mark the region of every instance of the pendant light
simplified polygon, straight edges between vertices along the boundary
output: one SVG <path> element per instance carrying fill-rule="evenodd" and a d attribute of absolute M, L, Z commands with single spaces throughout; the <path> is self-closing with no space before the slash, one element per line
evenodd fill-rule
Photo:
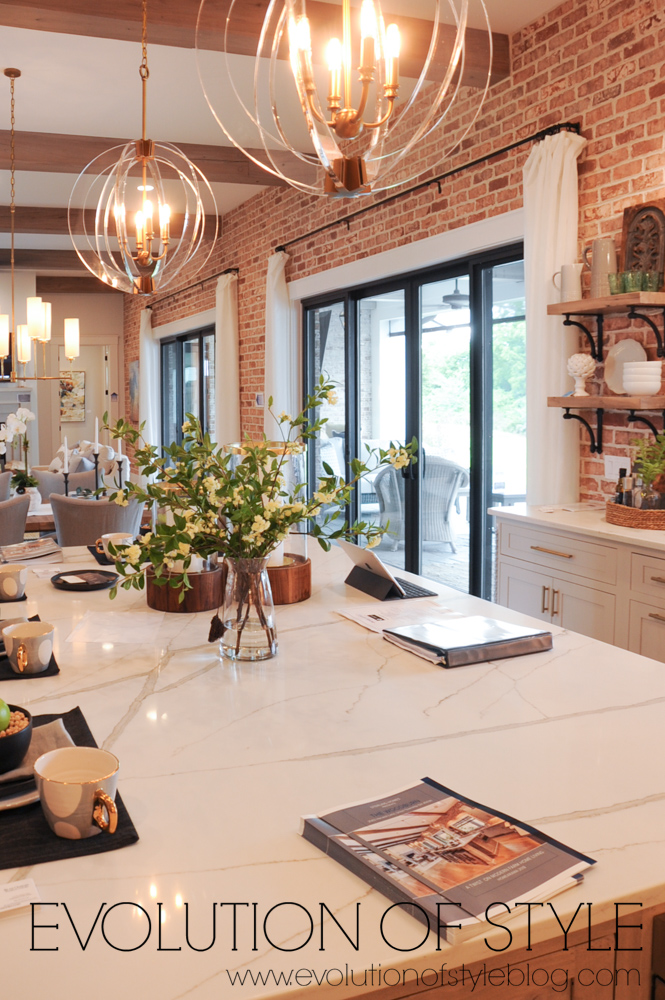
<path fill-rule="evenodd" d="M 344 0 L 339 7 L 313 0 L 270 0 L 263 22 L 257 20 L 255 28 L 246 13 L 246 0 L 201 0 L 197 25 L 197 57 L 201 82 L 210 108 L 227 138 L 255 163 L 305 194 L 351 196 L 382 191 L 407 182 L 436 166 L 465 138 L 476 120 L 489 86 L 492 61 L 492 38 L 484 0 L 425 0 L 407 16 L 383 15 L 380 0 L 363 0 L 359 10 Z M 471 12 L 484 27 L 480 34 L 487 56 L 487 75 L 476 90 L 462 85 L 467 30 Z M 463 100 L 464 123 L 439 143 L 423 141 L 458 109 L 457 99 Z M 237 40 L 255 55 L 253 75 L 242 73 Z M 399 0 L 384 0 L 394 9 L 400 7 Z"/>
<path fill-rule="evenodd" d="M 15 294 L 15 80 L 22 76 L 18 68 L 5 68 L 4 73 L 10 80 L 10 231 L 10 282 L 11 314 L 0 314 L 0 381 L 17 381 L 19 364 L 23 366 L 22 380 L 60 380 L 60 375 L 46 376 L 46 344 L 51 338 L 51 303 L 42 301 L 41 297 L 31 296 L 26 299 L 26 323 L 16 325 Z M 42 342 L 43 375 L 37 375 L 37 360 L 35 357 L 35 374 L 27 377 L 26 370 L 32 359 L 32 343 Z M 80 354 L 78 332 L 76 339 L 71 341 L 69 358 L 70 362 Z M 5 364 L 11 356 L 11 372 L 5 375 Z"/>
<path fill-rule="evenodd" d="M 201 171 L 173 144 L 155 142 L 147 137 L 147 86 L 149 75 L 147 52 L 147 0 L 142 0 L 142 59 L 139 69 L 142 86 L 142 138 L 105 151 L 84 168 L 71 191 L 68 211 L 69 229 L 75 250 L 86 267 L 97 277 L 114 288 L 134 294 L 150 295 L 172 283 L 187 265 L 189 278 L 200 269 L 210 256 L 218 231 L 217 207 L 210 185 Z"/>

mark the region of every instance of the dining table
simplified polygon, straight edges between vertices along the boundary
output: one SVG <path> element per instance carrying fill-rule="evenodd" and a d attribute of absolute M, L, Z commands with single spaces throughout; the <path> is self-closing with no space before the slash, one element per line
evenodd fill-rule
<path fill-rule="evenodd" d="M 219 641 L 208 642 L 212 612 L 169 614 L 149 609 L 142 590 L 61 590 L 50 579 L 100 567 L 86 548 L 63 549 L 53 562 L 32 562 L 23 604 L 0 604 L 0 619 L 36 615 L 55 626 L 56 675 L 0 680 L 0 698 L 40 715 L 65 715 L 79 708 L 96 743 L 119 758 L 118 790 L 139 839 L 118 849 L 62 858 L 36 856 L 10 868 L 3 861 L 26 849 L 12 838 L 10 816 L 22 816 L 25 824 L 43 823 L 39 802 L 0 811 L 0 953 L 7 996 L 148 1000 L 363 997 L 369 1000 L 419 996 L 531 1000 L 545 996 L 647 1000 L 656 956 L 651 946 L 665 908 L 665 725 L 665 671 L 660 663 L 552 625 L 552 650 L 447 669 L 400 648 L 341 613 L 389 613 L 385 605 L 344 583 L 352 564 L 337 545 L 326 553 L 310 540 L 312 595 L 307 601 L 275 608 L 278 654 L 267 660 L 241 663 L 220 657 Z M 522 909 L 499 927 L 485 923 L 480 933 L 448 942 L 301 836 L 303 818 L 407 788 L 425 776 L 551 836 L 595 861 L 582 882 L 542 905 Z M 475 615 L 542 628 L 542 622 L 427 580 L 436 597 L 392 602 L 416 621 Z M 5 901 L 31 881 L 39 900 L 11 907 Z"/>

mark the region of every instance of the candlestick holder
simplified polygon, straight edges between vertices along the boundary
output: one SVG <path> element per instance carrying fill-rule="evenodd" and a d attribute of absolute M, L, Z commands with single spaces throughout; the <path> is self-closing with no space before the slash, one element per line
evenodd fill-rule
<path fill-rule="evenodd" d="M 95 491 L 99 490 L 99 455 L 95 452 L 93 453 L 94 469 L 94 475 Z M 96 495 L 96 499 L 100 499 L 98 495 Z"/>
<path fill-rule="evenodd" d="M 69 478 L 69 473 L 67 472 L 63 472 L 64 485 L 65 489 L 65 496 L 69 496 L 68 492 L 69 486 L 68 482 Z"/>
<path fill-rule="evenodd" d="M 122 461 L 119 460 L 117 463 L 118 473 L 118 489 L 123 489 L 122 466 Z"/>

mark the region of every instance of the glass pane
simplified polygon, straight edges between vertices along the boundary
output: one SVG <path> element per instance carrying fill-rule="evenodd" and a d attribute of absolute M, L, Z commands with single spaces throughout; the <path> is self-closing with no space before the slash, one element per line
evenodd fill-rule
<path fill-rule="evenodd" d="M 314 449 L 313 468 L 315 479 L 326 474 L 322 466 L 325 462 L 337 476 L 345 477 L 345 443 L 346 439 L 345 408 L 345 367 L 346 361 L 344 303 L 340 302 L 310 310 L 307 316 L 311 357 L 310 377 L 315 384 L 322 373 L 336 384 L 336 405 L 325 403 L 317 410 L 317 416 L 328 419 L 316 441 L 309 446 Z M 318 520 L 322 521 L 326 513 L 325 508 Z"/>
<path fill-rule="evenodd" d="M 391 441 L 404 441 L 406 432 L 405 321 L 404 290 L 398 290 L 361 299 L 358 304 L 359 366 L 360 457 L 365 461 L 367 456 L 366 446 L 388 448 Z M 404 480 L 400 472 L 388 465 L 369 475 L 361 484 L 360 520 L 390 526 L 376 551 L 382 560 L 394 567 L 405 568 L 404 535 Z"/>
<path fill-rule="evenodd" d="M 203 349 L 204 405 L 203 422 L 204 430 L 209 431 L 218 444 L 225 444 L 231 442 L 221 442 L 215 436 L 216 427 L 215 420 L 215 362 L 214 335 L 210 334 L 203 337 Z"/>
<path fill-rule="evenodd" d="M 178 344 L 172 342 L 162 345 L 162 424 L 163 442 L 166 446 L 180 439 L 181 429 L 181 423 L 178 412 L 178 382 L 179 374 L 177 364 L 177 352 Z"/>
<path fill-rule="evenodd" d="M 198 417 L 200 413 L 199 359 L 200 350 L 199 339 L 191 341 L 186 341 L 183 345 L 183 414 L 190 413 Z"/>
<path fill-rule="evenodd" d="M 421 477 L 421 540 L 422 574 L 465 592 L 469 591 L 469 522 L 468 518 L 470 451 L 470 341 L 469 278 L 465 275 L 422 285 L 420 291 L 420 312 L 422 355 L 422 433 L 420 473 Z"/>
<path fill-rule="evenodd" d="M 493 328 L 492 344 L 493 364 L 493 490 L 492 503 L 504 505 L 525 501 L 526 486 L 526 338 L 524 284 L 524 261 L 519 261 L 492 268 L 492 306 Z"/>

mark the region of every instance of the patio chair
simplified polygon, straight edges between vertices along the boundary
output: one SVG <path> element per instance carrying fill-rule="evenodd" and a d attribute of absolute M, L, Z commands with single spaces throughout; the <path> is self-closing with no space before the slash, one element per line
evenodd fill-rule
<path fill-rule="evenodd" d="M 144 504 L 130 499 L 126 508 L 103 498 L 98 500 L 75 497 L 68 497 L 52 494 L 50 500 L 53 513 L 58 544 L 62 546 L 71 546 L 94 545 L 103 534 L 114 532 L 125 532 L 138 536 Z"/>
<path fill-rule="evenodd" d="M 453 531 L 450 522 L 450 515 L 460 489 L 465 489 L 469 483 L 468 470 L 440 456 L 427 456 L 424 462 L 421 490 L 422 541 L 449 543 L 454 554 L 456 550 Z M 402 476 L 391 466 L 386 466 L 378 472 L 374 481 L 374 487 L 379 503 L 379 521 L 382 526 L 390 522 L 389 531 L 382 541 L 382 547 L 395 549 L 399 541 L 404 540 L 404 482 Z"/>
<path fill-rule="evenodd" d="M 30 504 L 30 495 L 21 495 L 0 503 L 0 546 L 8 545 L 23 542 L 25 532 L 26 520 Z"/>

